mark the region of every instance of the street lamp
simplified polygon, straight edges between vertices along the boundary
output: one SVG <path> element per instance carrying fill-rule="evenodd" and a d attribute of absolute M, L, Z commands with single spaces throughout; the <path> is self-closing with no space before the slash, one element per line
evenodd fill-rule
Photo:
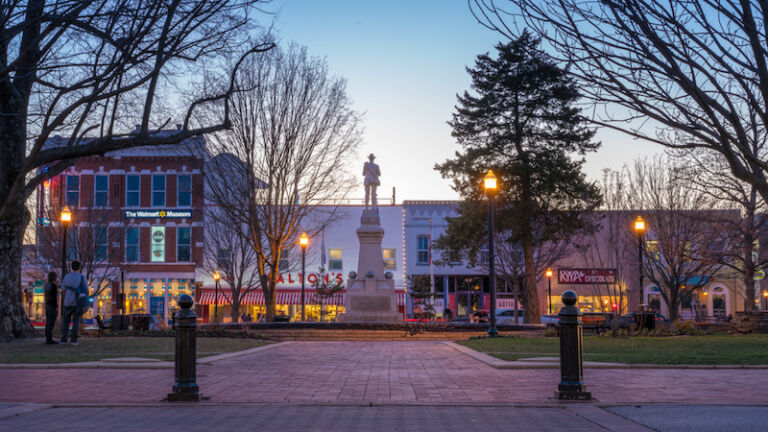
<path fill-rule="evenodd" d="M 309 239 L 304 232 L 300 237 L 299 241 L 302 251 L 302 265 L 301 288 L 301 320 L 304 321 L 305 319 L 305 281 L 306 277 L 305 266 L 305 255 L 307 247 L 309 243 Z"/>
<path fill-rule="evenodd" d="M 213 272 L 213 278 L 215 282 L 215 300 L 214 319 L 216 324 L 218 325 L 218 295 L 219 287 L 220 275 L 218 271 Z"/>
<path fill-rule="evenodd" d="M 489 267 L 490 289 L 490 314 L 490 326 L 488 332 L 489 337 L 494 337 L 498 335 L 496 327 L 496 291 L 495 268 L 494 243 L 494 214 L 495 210 L 494 199 L 497 188 L 497 178 L 490 169 L 484 177 L 484 187 L 489 203 L 489 246 Z"/>
<path fill-rule="evenodd" d="M 642 237 L 646 229 L 646 223 L 639 214 L 634 222 L 634 229 L 637 235 L 638 245 L 638 258 L 639 280 L 639 294 L 642 300 L 643 291 L 643 261 L 642 256 L 643 246 Z"/>
<path fill-rule="evenodd" d="M 548 280 L 548 288 L 549 308 L 549 313 L 551 316 L 552 312 L 552 303 L 551 284 L 551 280 L 553 275 L 553 271 L 549 268 L 548 267 L 545 274 Z"/>
<path fill-rule="evenodd" d="M 60 214 L 60 220 L 62 224 L 63 231 L 62 250 L 62 270 L 61 275 L 62 281 L 67 272 L 66 260 L 67 242 L 67 231 L 68 227 L 72 220 L 72 214 L 69 208 L 66 205 L 62 210 Z"/>

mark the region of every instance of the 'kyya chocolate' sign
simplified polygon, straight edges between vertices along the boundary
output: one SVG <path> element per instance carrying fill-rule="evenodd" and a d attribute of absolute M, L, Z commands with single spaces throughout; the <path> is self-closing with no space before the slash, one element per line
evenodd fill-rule
<path fill-rule="evenodd" d="M 558 284 L 612 284 L 616 283 L 616 269 L 558 269 Z"/>

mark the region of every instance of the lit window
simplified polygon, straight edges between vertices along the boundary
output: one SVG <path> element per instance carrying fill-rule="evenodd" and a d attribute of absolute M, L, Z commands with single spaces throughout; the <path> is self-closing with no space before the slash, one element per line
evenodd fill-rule
<path fill-rule="evenodd" d="M 164 207 L 166 202 L 166 179 L 165 175 L 152 175 L 152 207 Z"/>
<path fill-rule="evenodd" d="M 94 207 L 106 207 L 108 203 L 108 175 L 98 175 L 94 177 L 95 192 L 94 193 Z"/>
<path fill-rule="evenodd" d="M 126 175 L 126 206 L 131 207 L 138 207 L 140 204 L 140 175 Z"/>
<path fill-rule="evenodd" d="M 98 262 L 106 260 L 107 256 L 107 251 L 108 231 L 107 227 L 102 225 L 98 225 L 93 227 L 94 233 L 94 261 Z"/>
<path fill-rule="evenodd" d="M 125 233 L 125 258 L 126 262 L 139 262 L 139 227 L 127 227 Z"/>
<path fill-rule="evenodd" d="M 187 262 L 191 261 L 191 233 L 189 227 L 178 227 L 177 230 L 177 262 Z"/>
<path fill-rule="evenodd" d="M 417 264 L 429 264 L 429 237 L 425 235 L 417 236 Z"/>
<path fill-rule="evenodd" d="M 186 207 L 191 206 L 191 175 L 180 175 L 177 177 L 178 181 L 177 196 L 178 194 L 177 205 L 179 206 Z"/>
<path fill-rule="evenodd" d="M 395 260 L 396 249 L 392 248 L 385 248 L 382 250 L 384 263 L 384 268 L 394 270 L 396 269 L 396 258 Z"/>
<path fill-rule="evenodd" d="M 75 206 L 75 207 L 79 205 L 79 176 L 73 175 L 67 175 L 66 178 L 66 204 L 69 206 Z"/>
<path fill-rule="evenodd" d="M 342 248 L 331 248 L 328 250 L 329 256 L 329 270 L 343 270 Z"/>

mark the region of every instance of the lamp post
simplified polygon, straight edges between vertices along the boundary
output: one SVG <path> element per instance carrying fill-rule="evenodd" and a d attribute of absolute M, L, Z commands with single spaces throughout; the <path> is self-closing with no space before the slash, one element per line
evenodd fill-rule
<path fill-rule="evenodd" d="M 218 324 L 218 293 L 219 287 L 220 275 L 218 271 L 214 271 L 213 278 L 215 282 L 215 298 L 214 319 L 217 326 Z"/>
<path fill-rule="evenodd" d="M 69 208 L 65 206 L 62 210 L 60 214 L 60 220 L 62 224 L 63 231 L 62 248 L 62 269 L 61 276 L 62 281 L 67 272 L 66 260 L 67 244 L 67 230 L 70 223 L 72 219 L 72 214 Z"/>
<path fill-rule="evenodd" d="M 552 303 L 551 284 L 551 280 L 553 275 L 553 271 L 549 268 L 548 267 L 545 274 L 548 280 L 548 290 L 549 310 L 549 314 L 552 314 Z"/>
<path fill-rule="evenodd" d="M 302 251 L 302 265 L 301 288 L 301 320 L 304 321 L 305 319 L 305 281 L 306 277 L 305 270 L 305 255 L 307 247 L 309 243 L 309 239 L 306 234 L 307 233 L 302 233 L 299 241 Z"/>
<path fill-rule="evenodd" d="M 490 289 L 490 326 L 488 332 L 489 337 L 494 337 L 498 335 L 496 327 L 496 291 L 495 268 L 494 239 L 494 217 L 495 207 L 494 203 L 495 193 L 497 189 L 497 178 L 490 169 L 484 177 L 484 188 L 488 197 L 489 205 L 489 219 L 488 223 L 489 239 L 489 267 Z"/>
<path fill-rule="evenodd" d="M 634 229 L 637 235 L 638 245 L 638 259 L 639 281 L 639 294 L 642 300 L 643 291 L 643 262 L 642 255 L 643 247 L 642 236 L 646 229 L 646 223 L 639 214 L 634 222 Z"/>

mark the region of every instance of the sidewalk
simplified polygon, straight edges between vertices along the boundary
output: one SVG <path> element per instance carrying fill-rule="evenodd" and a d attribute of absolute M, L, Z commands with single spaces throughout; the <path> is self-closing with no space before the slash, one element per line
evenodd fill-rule
<path fill-rule="evenodd" d="M 198 382 L 203 396 L 216 403 L 379 404 L 534 404 L 550 403 L 559 378 L 559 369 L 496 369 L 440 342 L 291 342 L 247 354 L 198 365 Z M 600 403 L 629 403 L 768 404 L 765 370 L 743 369 L 585 369 L 585 379 L 588 389 Z M 97 403 L 158 403 L 165 398 L 173 383 L 173 369 L 0 369 L 0 403 L 29 402 L 49 403 L 72 402 Z"/>

